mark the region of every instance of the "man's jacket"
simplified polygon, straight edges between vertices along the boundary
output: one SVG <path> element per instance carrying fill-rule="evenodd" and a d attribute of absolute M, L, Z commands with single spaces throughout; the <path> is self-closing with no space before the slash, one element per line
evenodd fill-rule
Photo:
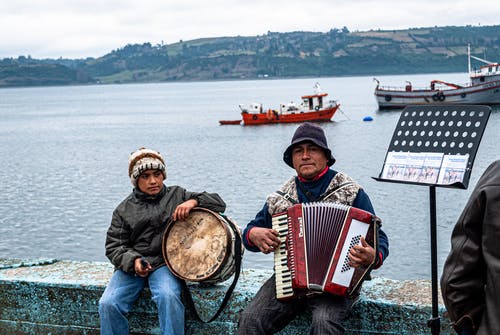
<path fill-rule="evenodd" d="M 481 335 L 500 334 L 500 161 L 496 161 L 488 167 L 479 180 L 468 201 L 452 233 L 451 242 L 451 251 L 445 263 L 441 280 L 441 290 L 446 307 L 457 331 L 465 327 L 471 327 Z"/>

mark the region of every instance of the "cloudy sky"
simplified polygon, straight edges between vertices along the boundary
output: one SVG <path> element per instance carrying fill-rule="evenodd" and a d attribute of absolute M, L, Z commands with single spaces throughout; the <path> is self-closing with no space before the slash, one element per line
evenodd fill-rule
<path fill-rule="evenodd" d="M 0 0 L 0 59 L 5 57 L 30 56 L 34 58 L 75 58 L 98 57 L 129 44 L 149 42 L 153 44 L 168 43 L 206 37 L 235 36 L 253 36 L 265 34 L 269 31 L 276 32 L 303 31 L 326 32 L 333 28 L 347 27 L 351 31 L 377 29 L 398 29 L 453 25 L 462 26 L 466 25 L 481 26 L 500 24 L 500 8 L 496 0 L 415 0 L 411 1 L 399 0 L 49 0 Z"/>

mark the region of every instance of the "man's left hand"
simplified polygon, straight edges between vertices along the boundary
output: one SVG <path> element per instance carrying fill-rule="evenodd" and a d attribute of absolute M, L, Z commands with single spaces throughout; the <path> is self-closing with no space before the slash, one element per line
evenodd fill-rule
<path fill-rule="evenodd" d="M 376 256 L 374 248 L 367 243 L 364 237 L 361 237 L 361 245 L 357 244 L 352 247 L 349 253 L 349 266 L 356 268 L 362 266 L 367 266 L 371 264 L 374 260 Z"/>

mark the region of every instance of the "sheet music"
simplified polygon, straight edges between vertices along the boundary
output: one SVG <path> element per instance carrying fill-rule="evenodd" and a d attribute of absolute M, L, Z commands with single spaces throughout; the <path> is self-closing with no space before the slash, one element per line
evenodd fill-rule
<path fill-rule="evenodd" d="M 382 173 L 381 178 L 386 179 L 430 184 L 447 185 L 463 181 L 465 173 L 469 160 L 469 155 L 445 155 L 442 153 L 423 153 L 401 152 L 388 152 Z"/>
<path fill-rule="evenodd" d="M 437 182 L 444 154 L 440 153 L 422 152 L 424 153 L 402 152 L 388 152 L 386 160 L 382 174 L 382 178 L 387 179 L 406 181 L 430 183 L 435 183 Z"/>
<path fill-rule="evenodd" d="M 463 180 L 469 158 L 469 155 L 448 155 L 444 156 L 437 184 L 446 185 L 451 184 L 459 182 L 463 182 Z"/>

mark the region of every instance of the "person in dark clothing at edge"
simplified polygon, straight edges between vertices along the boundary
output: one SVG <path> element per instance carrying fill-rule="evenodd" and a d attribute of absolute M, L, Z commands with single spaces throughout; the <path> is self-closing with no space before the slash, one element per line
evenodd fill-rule
<path fill-rule="evenodd" d="M 453 230 L 451 238 L 451 250 L 445 262 L 441 279 L 441 288 L 443 300 L 454 328 L 459 335 L 487 335 L 500 334 L 500 248 L 499 244 L 500 238 L 500 160 L 496 160 L 488 167 L 478 181 L 464 209 Z"/>
<path fill-rule="evenodd" d="M 141 148 L 129 156 L 129 175 L 134 188 L 131 194 L 124 199 L 113 212 L 111 224 L 107 232 L 106 245 L 106 255 L 114 266 L 115 270 L 99 302 L 101 334 L 130 334 L 127 314 L 145 286 L 149 285 L 153 301 L 157 304 L 161 334 L 184 334 L 184 306 L 181 300 L 181 283 L 165 265 L 162 253 L 162 236 L 167 223 L 170 219 L 179 220 L 187 218 L 191 210 L 197 206 L 220 212 L 225 210 L 225 203 L 217 194 L 204 192 L 191 192 L 179 186 L 165 186 L 163 183 L 166 178 L 166 169 L 164 159 L 160 153 L 151 149 Z"/>
<path fill-rule="evenodd" d="M 356 182 L 347 175 L 329 168 L 336 162 L 328 147 L 324 131 L 320 126 L 312 123 L 304 123 L 296 129 L 290 145 L 284 152 L 283 159 L 287 165 L 295 169 L 297 176 L 291 178 L 282 186 L 279 192 L 288 196 L 284 197 L 277 193 L 269 195 L 263 207 L 243 231 L 244 246 L 250 251 L 268 253 L 273 252 L 279 245 L 278 231 L 272 229 L 272 215 L 282 212 L 294 204 L 286 198 L 290 197 L 301 203 L 316 201 L 341 203 L 362 209 L 374 214 L 374 210 L 367 194 Z M 326 293 L 304 298 L 295 298 L 285 301 L 280 301 L 276 299 L 275 274 L 264 284 L 240 316 L 237 333 L 241 335 L 254 334 L 272 334 L 281 330 L 308 306 L 312 313 L 312 323 L 310 327 L 310 334 L 344 334 L 343 322 L 357 297 L 336 296 Z M 371 264 L 375 260 L 375 268 L 380 267 L 388 254 L 388 240 L 385 233 L 379 228 L 379 254 L 362 238 L 362 245 L 354 246 L 350 251 L 349 264 L 354 267 Z M 339 188 L 336 192 L 330 193 L 335 187 L 348 182 L 347 186 Z"/>

